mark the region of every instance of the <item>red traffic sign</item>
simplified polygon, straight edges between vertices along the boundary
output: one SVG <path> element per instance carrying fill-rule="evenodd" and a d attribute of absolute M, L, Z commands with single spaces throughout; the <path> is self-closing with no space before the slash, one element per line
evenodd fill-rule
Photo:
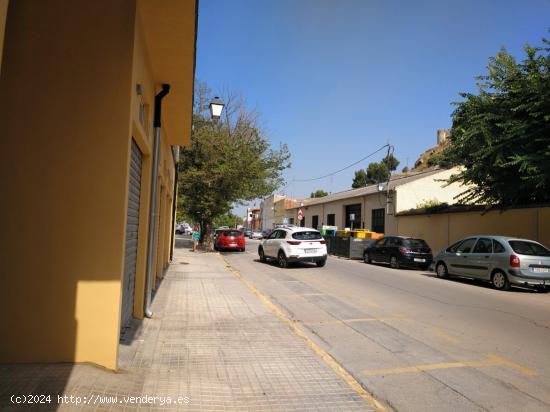
<path fill-rule="evenodd" d="M 301 209 L 299 209 L 298 212 L 298 216 L 297 216 L 299 221 L 303 220 L 304 216 L 303 217 L 303 213 Z"/>

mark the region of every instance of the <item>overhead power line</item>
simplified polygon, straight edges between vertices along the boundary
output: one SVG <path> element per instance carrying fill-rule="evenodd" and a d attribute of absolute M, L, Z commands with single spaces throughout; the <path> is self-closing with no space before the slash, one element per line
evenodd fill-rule
<path fill-rule="evenodd" d="M 356 165 L 373 156 L 384 149 L 385 147 L 390 148 L 391 146 L 390 144 L 386 144 L 382 146 L 379 149 L 374 152 L 371 153 L 357 161 L 343 168 L 331 173 L 319 177 L 308 179 L 293 179 L 292 182 L 308 182 L 318 180 L 335 175 L 336 174 L 348 169 Z"/>

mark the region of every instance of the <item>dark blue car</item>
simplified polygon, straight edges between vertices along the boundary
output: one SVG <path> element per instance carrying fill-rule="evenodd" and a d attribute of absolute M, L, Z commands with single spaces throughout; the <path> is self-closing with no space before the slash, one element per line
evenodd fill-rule
<path fill-rule="evenodd" d="M 392 268 L 407 267 L 419 268 L 422 270 L 427 270 L 433 260 L 432 252 L 429 246 L 423 239 L 419 239 L 397 236 L 390 236 L 380 239 L 364 250 L 363 258 L 365 263 L 378 263 L 389 264 Z"/>

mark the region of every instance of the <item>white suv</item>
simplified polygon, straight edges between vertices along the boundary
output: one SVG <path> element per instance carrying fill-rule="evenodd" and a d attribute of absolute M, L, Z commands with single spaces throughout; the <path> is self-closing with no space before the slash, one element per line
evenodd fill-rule
<path fill-rule="evenodd" d="M 327 250 L 325 242 L 319 231 L 310 228 L 291 226 L 277 228 L 262 242 L 258 249 L 259 256 L 261 262 L 266 262 L 267 259 L 276 259 L 280 267 L 285 268 L 291 262 L 314 262 L 320 267 L 325 266 L 327 258 Z"/>

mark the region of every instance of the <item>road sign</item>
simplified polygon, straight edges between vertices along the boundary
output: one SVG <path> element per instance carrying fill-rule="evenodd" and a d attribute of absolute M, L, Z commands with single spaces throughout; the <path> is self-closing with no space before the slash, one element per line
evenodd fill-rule
<path fill-rule="evenodd" d="M 297 216 L 299 221 L 303 220 L 304 216 L 303 217 L 303 213 L 301 209 L 299 209 L 298 212 L 298 216 Z"/>

